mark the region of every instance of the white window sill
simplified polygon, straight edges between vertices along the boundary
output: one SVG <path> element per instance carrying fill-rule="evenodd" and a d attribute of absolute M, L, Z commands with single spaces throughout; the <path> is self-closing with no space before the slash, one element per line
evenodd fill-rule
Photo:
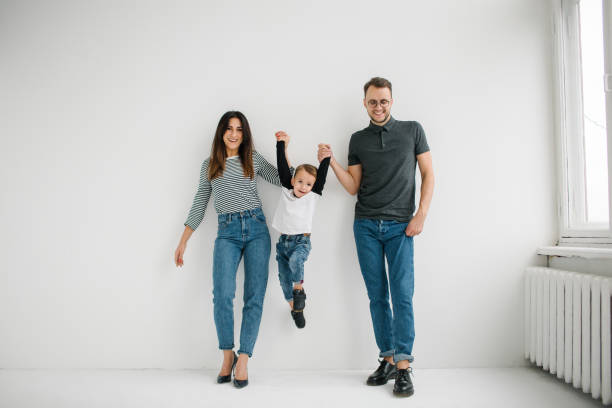
<path fill-rule="evenodd" d="M 565 257 L 575 257 L 587 259 L 612 259 L 612 248 L 601 248 L 579 247 L 555 246 L 548 246 L 544 247 L 540 247 L 536 250 L 538 255 Z"/>

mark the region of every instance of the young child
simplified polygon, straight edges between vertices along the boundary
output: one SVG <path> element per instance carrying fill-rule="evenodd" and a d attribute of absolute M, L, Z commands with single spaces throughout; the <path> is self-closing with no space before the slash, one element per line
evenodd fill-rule
<path fill-rule="evenodd" d="M 304 264 L 311 249 L 310 239 L 313 215 L 317 204 L 322 194 L 330 161 L 329 157 L 323 158 L 318 169 L 310 164 L 303 164 L 297 167 L 292 178 L 285 150 L 285 143 L 288 139 L 288 135 L 284 132 L 276 132 L 277 142 L 277 163 L 280 180 L 282 185 L 279 203 L 272 222 L 272 227 L 279 231 L 281 235 L 276 246 L 280 282 L 285 298 L 289 303 L 293 320 L 298 328 L 302 328 L 306 325 L 303 310 L 305 306 L 306 294 L 303 287 L 304 271 Z"/>

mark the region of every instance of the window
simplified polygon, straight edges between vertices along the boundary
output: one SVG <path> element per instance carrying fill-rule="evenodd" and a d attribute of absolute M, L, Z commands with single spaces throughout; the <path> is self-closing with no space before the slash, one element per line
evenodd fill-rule
<path fill-rule="evenodd" d="M 557 129 L 561 172 L 560 221 L 560 242 L 576 242 L 612 244 L 612 230 L 610 226 L 612 202 L 609 182 L 612 178 L 612 148 L 612 132 L 607 123 L 612 124 L 612 76 L 612 0 L 558 0 L 555 19 L 557 74 Z"/>

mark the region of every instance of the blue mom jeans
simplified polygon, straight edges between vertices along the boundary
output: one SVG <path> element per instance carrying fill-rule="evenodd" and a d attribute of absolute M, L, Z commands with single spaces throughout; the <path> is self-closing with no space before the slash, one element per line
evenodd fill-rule
<path fill-rule="evenodd" d="M 412 299 L 414 290 L 413 237 L 405 236 L 405 230 L 408 224 L 391 220 L 355 219 L 353 228 L 360 267 L 365 283 L 370 303 L 370 311 L 377 345 L 380 351 L 379 357 L 393 356 L 395 362 L 404 360 L 413 361 L 412 350 L 415 336 L 413 306 Z M 390 292 L 393 305 L 392 311 L 388 300 Z M 388 279 L 385 264 L 385 257 L 388 264 Z"/>
<path fill-rule="evenodd" d="M 233 304 L 236 288 L 236 274 L 240 260 L 244 255 L 244 302 L 240 335 L 240 346 L 238 353 L 244 353 L 251 357 L 257 337 L 261 319 L 263 304 L 268 278 L 268 269 L 271 244 L 265 217 L 260 207 L 253 210 L 218 215 L 218 232 L 215 242 L 213 260 L 213 291 L 214 317 L 220 350 L 232 350 L 234 346 L 234 323 Z"/>

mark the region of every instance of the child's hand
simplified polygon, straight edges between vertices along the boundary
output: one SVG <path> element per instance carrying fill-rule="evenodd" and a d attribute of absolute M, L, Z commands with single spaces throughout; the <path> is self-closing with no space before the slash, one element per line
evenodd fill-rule
<path fill-rule="evenodd" d="M 290 137 L 286 132 L 282 131 L 277 131 L 275 134 L 276 140 L 279 141 L 284 141 L 286 146 L 289 144 L 290 138 Z"/>
<path fill-rule="evenodd" d="M 320 162 L 325 158 L 330 157 L 333 162 L 333 153 L 331 147 L 331 145 L 329 144 L 320 143 L 318 146 L 318 161 Z"/>

